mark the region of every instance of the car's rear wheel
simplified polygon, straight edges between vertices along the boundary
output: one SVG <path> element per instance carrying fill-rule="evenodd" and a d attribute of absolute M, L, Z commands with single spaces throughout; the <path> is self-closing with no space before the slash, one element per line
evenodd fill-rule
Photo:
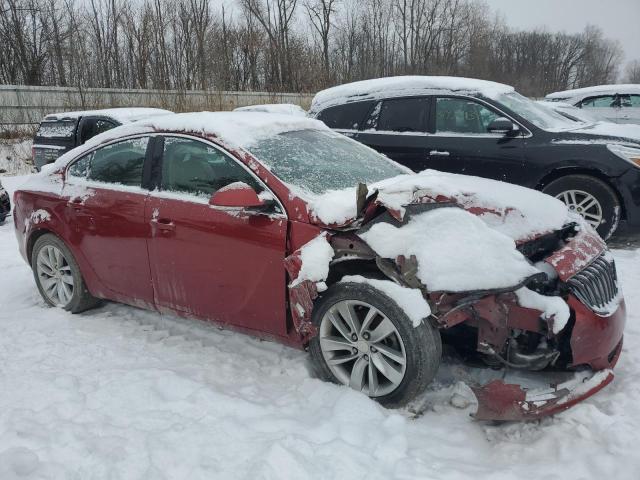
<path fill-rule="evenodd" d="M 425 390 L 436 374 L 441 359 L 442 349 L 439 331 L 425 321 L 415 327 L 402 308 L 394 301 L 381 291 L 367 284 L 346 282 L 333 285 L 317 303 L 313 315 L 313 321 L 319 334 L 310 341 L 310 353 L 318 374 L 322 379 L 349 386 L 364 393 L 388 407 L 399 407 L 405 405 Z"/>
<path fill-rule="evenodd" d="M 543 192 L 555 197 L 564 202 L 570 210 L 579 214 L 596 229 L 602 238 L 607 239 L 616 231 L 619 223 L 621 206 L 618 197 L 611 187 L 601 180 L 587 175 L 570 175 L 554 180 L 543 188 Z"/>
<path fill-rule="evenodd" d="M 100 301 L 89 293 L 77 263 L 68 247 L 56 236 L 52 234 L 46 234 L 37 239 L 32 252 L 31 263 L 36 283 L 42 297 L 49 305 L 62 308 L 73 313 L 81 312 L 96 305 Z"/>

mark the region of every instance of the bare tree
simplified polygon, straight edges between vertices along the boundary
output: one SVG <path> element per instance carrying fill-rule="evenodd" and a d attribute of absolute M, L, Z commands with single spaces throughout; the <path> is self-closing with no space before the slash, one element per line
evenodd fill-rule
<path fill-rule="evenodd" d="M 625 72 L 625 82 L 631 83 L 640 84 L 640 59 L 637 59 L 630 62 L 627 66 Z"/>

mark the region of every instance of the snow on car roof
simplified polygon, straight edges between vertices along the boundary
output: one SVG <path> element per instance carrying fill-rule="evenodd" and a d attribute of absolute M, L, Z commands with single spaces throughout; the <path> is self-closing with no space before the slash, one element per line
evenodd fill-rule
<path fill-rule="evenodd" d="M 233 112 L 261 112 L 268 113 L 285 114 L 306 117 L 307 113 L 304 109 L 297 105 L 293 104 L 259 104 L 240 107 L 234 109 Z"/>
<path fill-rule="evenodd" d="M 479 94 L 491 98 L 503 93 L 508 93 L 514 91 L 513 87 L 495 82 L 461 77 L 437 76 L 397 76 L 360 81 L 337 86 L 318 92 L 313 100 L 310 112 L 316 113 L 325 108 L 344 103 L 361 100 L 367 100 L 406 95 L 416 95 L 438 93 L 462 93 Z"/>
<path fill-rule="evenodd" d="M 191 133 L 203 136 L 212 136 L 220 138 L 223 143 L 230 147 L 246 149 L 260 140 L 286 132 L 307 129 L 331 131 L 324 123 L 311 118 L 289 115 L 259 112 L 192 112 L 150 117 L 133 123 L 120 126 L 95 136 L 82 145 L 64 154 L 58 158 L 51 168 L 56 169 L 65 165 L 80 154 L 108 141 L 131 135 L 149 133 L 156 131 Z"/>
<path fill-rule="evenodd" d="M 549 94 L 544 98 L 551 99 L 557 99 L 578 101 L 592 95 L 599 94 L 640 94 L 640 84 L 620 84 L 616 85 L 602 85 L 562 91 Z"/>
<path fill-rule="evenodd" d="M 86 116 L 103 116 L 112 118 L 117 121 L 124 124 L 133 122 L 147 117 L 174 114 L 171 111 L 157 108 L 150 108 L 133 107 L 129 108 L 115 108 L 91 110 L 53 113 L 48 115 L 43 120 L 75 119 Z"/>

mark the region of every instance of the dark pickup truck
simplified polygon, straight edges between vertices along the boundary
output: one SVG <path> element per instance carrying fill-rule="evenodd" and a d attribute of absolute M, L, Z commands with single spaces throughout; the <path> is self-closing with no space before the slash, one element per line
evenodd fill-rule
<path fill-rule="evenodd" d="M 32 149 L 33 162 L 38 171 L 45 165 L 53 162 L 62 154 L 84 143 L 94 136 L 117 126 L 134 122 L 141 119 L 153 116 L 165 115 L 174 113 L 167 110 L 152 108 L 112 108 L 108 109 L 57 113 L 47 115 L 42 121 L 34 138 Z"/>

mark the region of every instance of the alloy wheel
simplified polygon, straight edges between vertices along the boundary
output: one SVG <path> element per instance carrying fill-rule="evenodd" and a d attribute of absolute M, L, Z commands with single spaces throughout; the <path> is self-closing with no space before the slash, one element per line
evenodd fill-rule
<path fill-rule="evenodd" d="M 591 194 L 587 192 L 579 190 L 567 190 L 556 195 L 556 198 L 562 201 L 567 205 L 570 210 L 579 214 L 590 224 L 596 229 L 603 221 L 603 211 L 600 202 Z"/>
<path fill-rule="evenodd" d="M 405 375 L 407 360 L 404 344 L 396 327 L 388 317 L 368 303 L 352 300 L 343 300 L 333 305 L 322 318 L 319 331 L 319 342 L 323 357 L 332 373 L 341 383 L 364 393 L 371 397 L 384 396 L 394 391 L 401 383 Z"/>
<path fill-rule="evenodd" d="M 74 291 L 74 281 L 70 265 L 61 250 L 55 246 L 51 245 L 46 245 L 39 251 L 36 262 L 36 272 L 40 283 L 45 294 L 49 300 L 57 306 L 64 307 L 71 301 Z"/>

